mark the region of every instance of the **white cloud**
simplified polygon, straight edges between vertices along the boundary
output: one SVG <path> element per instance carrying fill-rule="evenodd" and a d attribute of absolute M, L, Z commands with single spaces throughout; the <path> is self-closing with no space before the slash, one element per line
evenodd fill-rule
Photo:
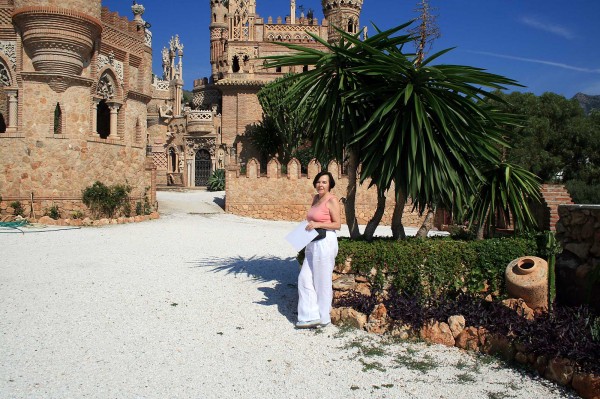
<path fill-rule="evenodd" d="M 579 67 L 567 64 L 544 60 L 521 57 L 488 52 L 478 51 L 471 51 L 467 50 L 468 52 L 476 54 L 486 55 L 499 58 L 510 59 L 520 61 L 540 64 L 557 67 L 561 68 L 580 72 L 593 73 L 600 73 L 600 69 L 596 69 L 590 68 Z"/>
<path fill-rule="evenodd" d="M 527 17 L 522 17 L 520 20 L 522 23 L 531 27 L 557 35 L 567 39 L 575 39 L 576 35 L 572 32 L 566 28 L 561 26 L 549 23 L 543 22 L 539 20 L 533 18 Z"/>

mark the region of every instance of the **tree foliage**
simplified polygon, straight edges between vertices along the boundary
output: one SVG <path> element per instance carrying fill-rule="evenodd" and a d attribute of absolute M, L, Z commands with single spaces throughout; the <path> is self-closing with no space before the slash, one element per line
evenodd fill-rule
<path fill-rule="evenodd" d="M 277 156 L 284 165 L 295 155 L 296 151 L 306 143 L 309 135 L 309 123 L 305 118 L 305 105 L 295 107 L 286 100 L 286 96 L 293 83 L 284 76 L 262 88 L 257 95 L 263 111 L 263 120 L 251 128 L 249 132 L 250 141 L 259 151 L 264 160 Z"/>
<path fill-rule="evenodd" d="M 292 44 L 280 44 L 292 50 L 293 54 L 268 57 L 270 66 L 314 65 L 314 69 L 286 79 L 294 82 L 286 98 L 293 106 L 310 105 L 305 111 L 312 128 L 315 152 L 341 157 L 344 152 L 355 157 L 354 168 L 361 164 L 360 183 L 370 179 L 380 193 L 386 192 L 394 183 L 398 201 L 409 197 L 420 212 L 435 205 L 454 206 L 476 196 L 484 180 L 483 169 L 501 162 L 501 149 L 506 145 L 502 129 L 518 122 L 512 114 L 500 111 L 489 99 L 502 103 L 502 98 L 485 88 L 495 90 L 504 89 L 506 85 L 518 85 L 515 81 L 474 67 L 458 65 L 430 65 L 447 51 L 439 52 L 418 63 L 415 55 L 403 52 L 403 46 L 414 38 L 397 33 L 409 26 L 410 22 L 365 39 L 340 31 L 340 42 L 332 45 L 313 35 L 327 50 L 321 51 Z M 520 179 L 512 183 L 515 190 L 521 189 L 520 195 L 506 196 L 507 201 L 526 197 L 528 190 Z M 517 217 L 530 212 L 525 202 L 511 203 L 510 210 L 521 209 Z"/>
<path fill-rule="evenodd" d="M 506 160 L 515 163 L 536 174 L 545 182 L 580 180 L 590 184 L 600 184 L 600 113 L 586 116 L 578 102 L 553 93 L 545 93 L 540 96 L 529 93 L 514 92 L 509 94 L 497 93 L 505 101 L 497 105 L 506 111 L 521 115 L 523 119 L 519 126 L 507 126 L 505 130 L 506 138 L 512 147 L 506 151 Z"/>

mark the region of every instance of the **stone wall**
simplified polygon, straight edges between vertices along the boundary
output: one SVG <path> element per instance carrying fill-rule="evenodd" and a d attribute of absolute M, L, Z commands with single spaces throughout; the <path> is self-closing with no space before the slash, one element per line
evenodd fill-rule
<path fill-rule="evenodd" d="M 252 159 L 247 163 L 245 175 L 241 175 L 237 165 L 227 169 L 226 184 L 226 211 L 237 215 L 270 220 L 283 220 L 298 221 L 306 219 L 306 213 L 311 203 L 315 190 L 312 184 L 314 178 L 320 170 L 320 165 L 314 160 L 308 166 L 308 174 L 301 174 L 300 162 L 293 158 L 287 166 L 287 174 L 281 174 L 281 164 L 274 159 L 268 163 L 266 174 L 261 173 L 259 164 L 256 159 Z M 377 196 L 374 188 L 368 189 L 368 181 L 358 187 L 356 198 L 356 214 L 359 224 L 366 224 L 374 213 L 377 201 Z M 345 197 L 349 178 L 341 173 L 339 165 L 335 162 L 331 162 L 326 169 L 333 174 L 337 186 L 331 191 L 339 198 Z M 425 216 L 419 216 L 416 212 L 411 212 L 412 206 L 407 204 L 404 211 L 403 224 L 407 227 L 420 227 Z M 390 225 L 395 202 L 391 193 L 380 225 Z M 342 215 L 342 223 L 345 223 L 344 207 L 341 205 Z"/>
<path fill-rule="evenodd" d="M 455 314 L 443 320 L 430 320 L 423 325 L 414 325 L 404 324 L 391 318 L 383 301 L 390 286 L 390 276 L 384 274 L 383 292 L 376 294 L 376 304 L 369 314 L 362 313 L 351 307 L 334 307 L 331 312 L 332 323 L 336 325 L 347 325 L 376 334 L 388 334 L 395 338 L 403 340 L 420 339 L 428 342 L 497 356 L 509 362 L 515 362 L 536 372 L 542 377 L 561 385 L 571 387 L 583 398 L 595 399 L 600 398 L 600 375 L 582 371 L 573 361 L 563 357 L 554 357 L 530 351 L 524 343 L 512 342 L 510 338 L 477 325 L 469 325 L 463 315 Z M 373 294 L 371 282 L 376 278 L 375 268 L 368 275 L 362 275 L 353 269 L 351 259 L 346 259 L 344 263 L 336 263 L 333 274 L 334 302 L 348 295 L 363 295 L 368 297 Z M 528 320 L 532 320 L 535 316 L 534 310 L 528 307 L 522 299 L 505 299 L 502 304 Z"/>
<path fill-rule="evenodd" d="M 45 17 L 54 22 L 48 22 L 48 34 L 59 31 L 65 38 L 74 27 L 68 25 L 70 9 L 92 16 L 95 24 L 102 24 L 102 37 L 86 56 L 81 72 L 63 66 L 74 58 L 65 58 L 63 46 L 51 46 L 52 57 L 36 66 L 32 60 L 32 50 L 23 39 L 24 35 L 38 32 L 29 28 L 28 19 L 35 18 L 27 14 L 13 24 L 1 25 L 0 32 L 4 41 L 16 43 L 13 68 L 9 57 L 3 53 L 1 61 L 9 66 L 11 84 L 6 87 L 0 100 L 0 108 L 6 121 L 7 113 L 16 121 L 10 130 L 0 134 L 0 195 L 3 199 L 0 209 L 1 213 L 11 213 L 10 202 L 20 201 L 27 211 L 39 217 L 48 207 L 57 206 L 67 214 L 77 211 L 87 211 L 81 202 L 81 191 L 98 180 L 107 185 L 128 184 L 133 188 L 131 195 L 135 202 L 147 193 L 152 203 L 155 196 L 156 175 L 154 166 L 146 160 L 147 104 L 150 100 L 150 89 L 151 49 L 145 44 L 144 31 L 137 29 L 136 23 L 100 7 L 100 0 L 51 0 L 29 1 L 15 1 L 15 10 L 27 11 L 32 6 L 44 6 L 42 12 L 35 15 L 36 21 L 41 23 Z M 101 139 L 96 131 L 97 103 L 103 99 L 113 106 L 116 114 L 109 138 Z M 110 94 L 98 91 L 100 75 L 107 71 L 114 80 Z M 16 112 L 6 112 L 6 92 L 10 90 L 16 98 Z M 60 116 L 55 130 L 55 111 L 59 105 Z M 96 38 L 92 33 L 90 37 L 81 37 L 82 43 Z M 37 47 L 35 36 L 30 47 Z M 27 29 L 16 30 L 17 23 Z M 62 12 L 55 11 L 54 6 L 62 7 Z"/>
<path fill-rule="evenodd" d="M 600 260 L 600 205 L 562 205 L 557 208 L 560 218 L 557 224 L 556 235 L 563 249 L 562 253 L 557 256 L 556 270 L 557 276 L 557 300 L 565 304 L 574 305 L 589 303 L 600 313 Z"/>

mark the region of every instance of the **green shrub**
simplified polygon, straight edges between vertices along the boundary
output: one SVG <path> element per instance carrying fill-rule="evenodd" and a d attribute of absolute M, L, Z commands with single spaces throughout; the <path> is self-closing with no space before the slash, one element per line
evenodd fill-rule
<path fill-rule="evenodd" d="M 339 251 L 335 262 L 342 265 L 347 259 L 351 259 L 353 272 L 369 277 L 375 289 L 381 289 L 384 281 L 388 281 L 394 289 L 406 295 L 424 298 L 433 298 L 455 294 L 461 291 L 476 293 L 493 293 L 500 296 L 504 296 L 504 275 L 507 265 L 516 258 L 527 255 L 540 255 L 535 238 L 504 238 L 479 241 L 458 241 L 447 238 L 434 238 L 427 239 L 411 238 L 401 241 L 384 238 L 377 239 L 372 242 L 342 238 L 339 241 Z M 303 259 L 303 252 L 298 257 L 299 261 Z"/>
<path fill-rule="evenodd" d="M 79 210 L 76 210 L 71 213 L 71 218 L 74 219 L 82 219 L 84 216 L 83 212 Z"/>
<path fill-rule="evenodd" d="M 216 169 L 213 173 L 209 178 L 207 184 L 208 191 L 221 191 L 225 190 L 225 169 Z"/>
<path fill-rule="evenodd" d="M 145 192 L 143 202 L 143 213 L 144 215 L 148 215 L 152 213 L 152 207 L 150 204 L 150 202 Z"/>
<path fill-rule="evenodd" d="M 130 201 L 126 201 L 123 205 L 122 208 L 122 212 L 125 217 L 130 217 L 132 212 L 131 205 Z"/>
<path fill-rule="evenodd" d="M 135 212 L 138 216 L 143 214 L 143 206 L 141 201 L 137 201 L 136 203 Z"/>
<path fill-rule="evenodd" d="M 107 186 L 97 180 L 93 185 L 85 188 L 82 193 L 82 199 L 84 204 L 90 208 L 95 217 L 102 215 L 112 218 L 117 210 L 123 206 L 128 200 L 128 196 L 131 191 L 131 187 L 129 185 L 119 184 Z"/>
<path fill-rule="evenodd" d="M 579 204 L 600 204 L 600 184 L 587 184 L 586 182 L 578 180 L 571 180 L 566 182 L 566 187 L 573 200 L 574 203 Z"/>
<path fill-rule="evenodd" d="M 13 209 L 13 215 L 15 216 L 19 216 L 24 217 L 25 211 L 20 201 L 15 201 L 10 203 L 10 207 L 14 208 Z"/>
<path fill-rule="evenodd" d="M 47 216 L 55 220 L 59 219 L 61 217 L 60 212 L 58 206 L 54 205 L 48 209 L 47 210 L 45 214 Z"/>

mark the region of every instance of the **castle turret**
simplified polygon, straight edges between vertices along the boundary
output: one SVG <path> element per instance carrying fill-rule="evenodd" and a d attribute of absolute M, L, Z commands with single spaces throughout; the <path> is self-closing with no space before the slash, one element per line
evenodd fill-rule
<path fill-rule="evenodd" d="M 227 9 L 223 3 L 223 0 L 210 0 L 211 14 L 211 22 L 209 27 L 210 31 L 210 54 L 211 72 L 213 79 L 217 79 L 219 58 L 224 51 L 226 41 L 228 37 Z"/>
<path fill-rule="evenodd" d="M 323 13 L 329 24 L 328 31 L 328 43 L 334 43 L 339 41 L 340 36 L 334 27 L 349 33 L 354 34 L 358 33 L 360 28 L 359 18 L 362 7 L 363 0 L 322 0 Z"/>
<path fill-rule="evenodd" d="M 101 0 L 70 0 L 68 9 L 63 7 L 64 1 L 58 0 L 15 0 L 15 9 L 12 15 L 13 21 L 21 33 L 25 49 L 31 54 L 31 59 L 34 69 L 38 72 L 76 76 L 80 76 L 84 66 L 90 61 L 95 43 L 100 36 L 102 30 L 101 17 Z"/>

